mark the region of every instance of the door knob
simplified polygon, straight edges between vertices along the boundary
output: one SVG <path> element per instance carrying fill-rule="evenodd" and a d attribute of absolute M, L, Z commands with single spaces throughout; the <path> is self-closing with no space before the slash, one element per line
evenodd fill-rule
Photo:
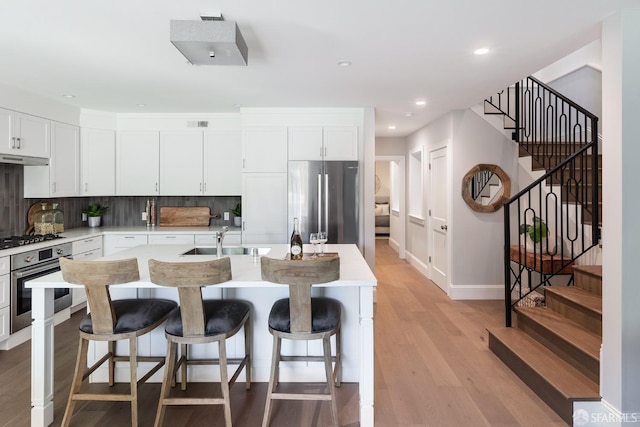
<path fill-rule="evenodd" d="M 443 225 L 440 227 L 441 229 L 446 231 L 448 229 L 447 225 Z"/>

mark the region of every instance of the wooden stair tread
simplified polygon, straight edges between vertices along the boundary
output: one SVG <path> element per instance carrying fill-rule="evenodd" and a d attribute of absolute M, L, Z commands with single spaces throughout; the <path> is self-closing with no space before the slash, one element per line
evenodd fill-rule
<path fill-rule="evenodd" d="M 489 332 L 505 346 L 509 348 L 511 352 L 529 367 L 535 371 L 544 381 L 550 385 L 568 400 L 600 400 L 599 386 L 544 346 L 532 338 L 524 332 L 514 328 L 491 328 Z"/>
<path fill-rule="evenodd" d="M 541 273 L 548 274 L 572 274 L 573 261 L 570 258 L 557 255 L 552 256 L 547 254 L 541 254 L 530 249 L 526 251 L 524 246 L 520 245 L 510 245 L 510 259 L 515 262 L 524 265 L 528 268 Z"/>
<path fill-rule="evenodd" d="M 599 360 L 599 356 L 602 339 L 600 336 L 586 329 L 574 322 L 546 307 L 517 307 L 516 309 L 518 316 L 522 315 L 527 316 L 537 323 L 553 333 L 555 335 L 568 342 L 595 360 Z"/>
<path fill-rule="evenodd" d="M 552 293 L 573 303 L 576 305 L 584 307 L 597 314 L 601 317 L 602 315 L 602 297 L 574 286 L 549 286 L 544 288 L 546 293 Z"/>
<path fill-rule="evenodd" d="M 576 270 L 584 274 L 585 274 L 602 279 L 602 265 L 573 265 L 574 271 Z"/>

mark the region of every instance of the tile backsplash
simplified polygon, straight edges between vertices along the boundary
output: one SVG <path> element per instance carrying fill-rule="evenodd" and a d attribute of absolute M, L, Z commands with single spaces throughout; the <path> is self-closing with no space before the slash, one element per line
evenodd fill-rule
<path fill-rule="evenodd" d="M 102 222 L 104 226 L 143 226 L 147 223 L 141 219 L 141 213 L 144 212 L 147 199 L 155 198 L 158 211 L 161 206 L 209 206 L 212 214 L 218 214 L 222 216 L 224 211 L 230 211 L 241 201 L 241 196 L 186 196 L 182 197 L 156 196 L 143 197 L 133 196 L 111 196 L 107 197 L 82 197 L 41 199 L 52 203 L 58 203 L 60 209 L 64 212 L 65 224 L 65 229 L 76 228 L 86 226 L 86 222 L 82 222 L 81 213 L 89 204 L 98 203 L 111 208 L 103 217 Z M 40 199 L 23 199 L 24 165 L 0 164 L 0 236 L 19 235 L 23 234 L 28 226 L 27 213 L 31 205 L 37 203 Z M 211 225 L 233 225 L 233 213 L 228 222 L 221 219 L 211 219 Z"/>

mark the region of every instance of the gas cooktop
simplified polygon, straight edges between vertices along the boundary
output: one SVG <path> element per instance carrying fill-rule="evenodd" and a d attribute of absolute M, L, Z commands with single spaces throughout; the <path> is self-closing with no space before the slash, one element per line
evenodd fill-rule
<path fill-rule="evenodd" d="M 13 248 L 36 243 L 62 238 L 62 236 L 51 234 L 45 235 L 34 235 L 12 236 L 0 238 L 0 249 L 6 249 Z"/>

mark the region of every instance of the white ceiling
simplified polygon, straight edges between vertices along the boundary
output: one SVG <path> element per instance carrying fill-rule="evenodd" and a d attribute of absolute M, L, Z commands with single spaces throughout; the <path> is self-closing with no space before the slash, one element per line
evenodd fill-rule
<path fill-rule="evenodd" d="M 3 0 L 0 9 L 0 82 L 81 107 L 112 112 L 233 112 L 242 107 L 375 107 L 377 136 L 405 136 L 452 109 L 469 107 L 513 82 L 540 69 L 600 36 L 600 22 L 618 7 L 618 0 L 396 0 L 141 0 Z M 202 11 L 220 11 L 226 20 L 237 22 L 249 49 L 248 66 L 191 66 L 168 39 L 170 19 L 198 20 Z M 471 52 L 482 45 L 491 48 L 491 54 L 478 57 Z M 418 98 L 428 101 L 424 108 L 413 105 Z M 350 67 L 338 67 L 340 59 L 353 62 Z M 61 94 L 74 94 L 74 99 L 64 99 Z M 394 132 L 386 128 L 393 123 L 398 127 Z"/>

